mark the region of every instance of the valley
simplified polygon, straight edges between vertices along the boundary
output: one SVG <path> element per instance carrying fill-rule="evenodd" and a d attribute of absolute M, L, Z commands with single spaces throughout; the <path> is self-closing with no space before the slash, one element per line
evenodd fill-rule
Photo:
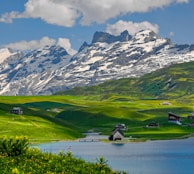
<path fill-rule="evenodd" d="M 133 137 L 142 140 L 172 139 L 177 138 L 183 138 L 194 135 L 194 127 L 188 125 L 193 121 L 188 119 L 188 115 L 193 112 L 194 98 L 193 96 L 175 100 L 175 99 L 166 100 L 146 99 L 136 99 L 126 96 L 121 96 L 113 95 L 103 100 L 98 96 L 14 96 L 0 96 L 0 116 L 1 120 L 0 127 L 0 136 L 10 136 L 21 135 L 29 137 L 31 142 L 46 142 L 50 141 L 73 140 L 84 137 L 82 133 L 89 131 L 100 132 L 105 135 L 110 135 L 116 124 L 121 123 L 125 124 L 127 126 L 128 130 L 124 133 L 125 137 Z M 173 124 L 168 122 L 168 112 L 176 113 L 182 117 L 182 125 Z M 21 115 L 11 114 L 11 109 L 16 106 L 23 108 L 23 114 Z M 160 124 L 158 128 L 150 128 L 145 126 L 154 121 Z"/>

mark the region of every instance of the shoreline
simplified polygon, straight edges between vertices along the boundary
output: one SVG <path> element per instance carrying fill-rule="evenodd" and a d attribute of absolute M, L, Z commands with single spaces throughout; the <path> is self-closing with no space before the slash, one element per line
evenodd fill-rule
<path fill-rule="evenodd" d="M 114 144 L 118 144 L 135 143 L 140 143 L 154 141 L 168 141 L 179 140 L 183 140 L 187 139 L 194 138 L 194 134 L 188 134 L 190 135 L 186 135 L 178 138 L 166 139 L 154 139 L 138 138 L 126 138 L 123 140 L 111 141 L 107 139 L 93 139 L 93 141 L 89 139 L 87 142 L 87 136 L 85 138 L 69 139 L 65 140 L 61 139 L 54 139 L 50 140 L 46 139 L 41 139 L 46 141 L 37 141 L 33 142 L 33 141 L 31 142 L 30 140 L 30 144 L 32 145 L 39 144 L 44 144 L 60 142 L 81 142 L 79 143 L 85 142 L 89 143 L 91 142 L 95 143 L 96 142 L 100 142 Z M 102 136 L 108 136 L 106 135 L 99 135 Z M 82 141 L 82 140 L 86 140 L 86 141 Z"/>

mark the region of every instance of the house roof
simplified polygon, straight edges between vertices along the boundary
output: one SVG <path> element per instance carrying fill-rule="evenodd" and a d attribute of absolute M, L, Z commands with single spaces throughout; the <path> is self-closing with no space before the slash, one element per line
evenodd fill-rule
<path fill-rule="evenodd" d="M 149 126 L 156 126 L 160 125 L 156 122 L 152 122 L 147 125 Z"/>
<path fill-rule="evenodd" d="M 22 108 L 20 107 L 13 107 L 12 111 L 13 110 L 22 110 Z"/>
<path fill-rule="evenodd" d="M 118 128 L 115 128 L 113 132 L 112 133 L 113 136 L 116 132 L 118 132 L 123 136 L 124 136 L 123 131 Z"/>
<path fill-rule="evenodd" d="M 173 116 L 179 118 L 180 118 L 182 117 L 173 113 L 169 112 L 168 114 L 169 116 Z"/>
<path fill-rule="evenodd" d="M 194 112 L 193 112 L 189 114 L 189 116 L 193 116 L 194 118 Z"/>

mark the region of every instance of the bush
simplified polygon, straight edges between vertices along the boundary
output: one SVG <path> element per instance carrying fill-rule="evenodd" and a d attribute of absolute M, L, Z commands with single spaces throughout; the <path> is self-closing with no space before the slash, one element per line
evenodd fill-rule
<path fill-rule="evenodd" d="M 9 138 L 7 137 L 3 137 L 3 138 L 0 143 L 0 149 L 1 153 L 6 154 L 8 156 L 17 156 L 22 154 L 25 153 L 28 148 L 29 143 L 28 139 L 24 136 L 17 136 L 15 137 Z"/>
<path fill-rule="evenodd" d="M 1 142 L 0 164 L 0 173 L 7 174 L 78 174 L 76 173 L 83 174 L 125 174 L 125 172 L 118 172 L 114 171 L 107 165 L 107 161 L 102 157 L 98 158 L 96 163 L 92 163 L 84 161 L 83 159 L 79 159 L 75 158 L 71 152 L 64 153 L 62 151 L 58 154 L 54 154 L 50 153 L 42 152 L 37 148 L 28 148 L 28 139 L 25 137 L 20 137 L 10 138 L 4 137 Z"/>

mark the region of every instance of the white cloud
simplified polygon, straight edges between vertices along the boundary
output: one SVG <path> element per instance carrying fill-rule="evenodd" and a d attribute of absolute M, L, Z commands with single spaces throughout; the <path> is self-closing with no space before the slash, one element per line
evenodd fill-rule
<path fill-rule="evenodd" d="M 12 19 L 16 18 L 20 18 L 21 16 L 19 12 L 11 11 L 13 12 L 3 14 L 0 19 L 0 22 L 8 23 L 12 23 Z"/>
<path fill-rule="evenodd" d="M 50 24 L 58 25 L 68 27 L 73 26 L 77 18 L 79 17 L 78 12 L 77 10 L 73 8 L 72 4 L 68 3 L 65 3 L 65 2 L 61 4 L 60 2 L 49 0 L 28 0 L 26 4 L 25 5 L 25 11 L 22 13 L 17 12 L 13 11 L 12 12 L 3 14 L 0 19 L 0 22 L 5 22 L 9 23 L 12 22 L 13 19 L 26 18 L 39 18 Z"/>
<path fill-rule="evenodd" d="M 74 55 L 77 51 L 71 48 L 71 44 L 69 40 L 70 39 L 63 38 L 59 38 L 57 44 L 58 45 L 66 49 L 66 50 L 70 55 Z"/>
<path fill-rule="evenodd" d="M 189 3 L 189 0 L 177 0 L 177 3 Z"/>
<path fill-rule="evenodd" d="M 159 26 L 157 24 L 153 24 L 147 21 L 137 23 L 130 21 L 126 21 L 120 20 L 114 24 L 108 24 L 106 30 L 109 33 L 114 35 L 118 35 L 125 30 L 129 30 L 128 31 L 130 35 L 134 35 L 135 33 L 144 29 L 149 29 L 155 32 L 156 33 L 160 32 L 159 31 Z"/>
<path fill-rule="evenodd" d="M 37 49 L 46 45 L 52 45 L 56 43 L 56 41 L 55 40 L 48 37 L 43 37 L 42 39 L 38 40 L 25 41 L 25 40 L 19 42 L 11 43 L 3 46 L 9 48 L 16 50 L 24 51 Z"/>
<path fill-rule="evenodd" d="M 58 3 L 54 1 L 50 0 L 28 0 L 28 1 L 25 5 L 25 11 L 24 16 L 29 16 L 33 18 L 40 18 L 48 23 L 52 24 L 61 25 L 69 27 L 73 25 L 75 21 L 78 16 L 78 12 L 73 8 L 72 4 L 66 3 Z"/>
<path fill-rule="evenodd" d="M 60 38 L 57 40 L 47 37 L 44 37 L 39 40 L 23 41 L 12 43 L 5 45 L 2 47 L 10 48 L 14 50 L 27 51 L 31 50 L 38 49 L 47 45 L 55 45 L 55 44 L 60 46 L 66 49 L 66 50 L 69 54 L 73 54 L 77 52 L 75 50 L 71 48 L 71 44 L 69 40 L 69 39 L 64 38 Z"/>
<path fill-rule="evenodd" d="M 188 3 L 190 0 L 123 0 L 121 1 L 115 0 L 60 0 L 28 0 L 25 5 L 25 11 L 21 13 L 13 11 L 12 12 L 3 14 L 0 18 L 0 22 L 12 22 L 13 19 L 20 18 L 39 18 L 50 24 L 60 25 L 61 26 L 70 27 L 74 25 L 78 21 L 83 25 L 88 25 L 94 22 L 101 23 L 106 21 L 111 18 L 114 18 L 120 15 L 123 15 L 138 12 L 142 13 L 150 11 L 154 9 L 161 8 L 169 5 L 173 3 Z"/>

